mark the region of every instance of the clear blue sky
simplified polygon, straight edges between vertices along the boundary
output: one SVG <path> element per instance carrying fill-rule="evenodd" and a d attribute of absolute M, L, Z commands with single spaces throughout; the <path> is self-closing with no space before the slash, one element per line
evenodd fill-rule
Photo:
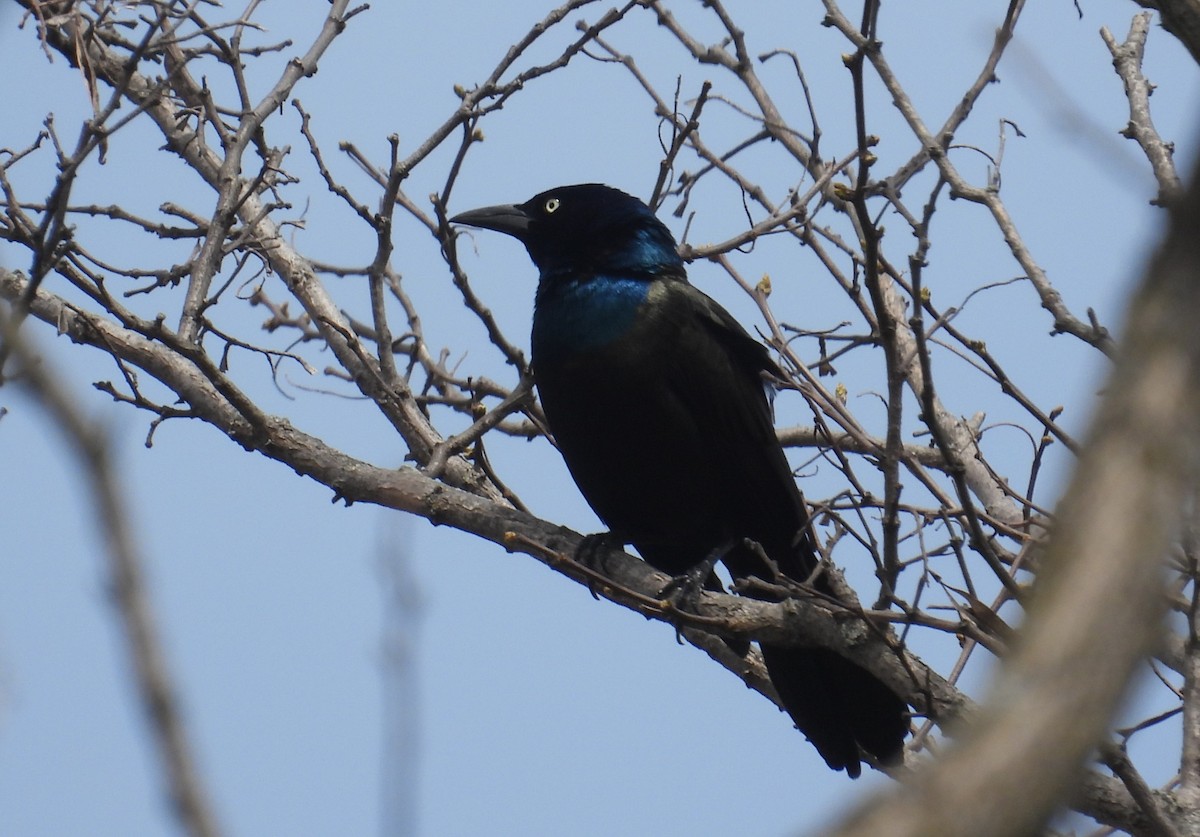
<path fill-rule="evenodd" d="M 883 779 L 832 774 L 783 715 L 658 625 L 604 602 L 524 556 L 375 507 L 331 505 L 329 491 L 237 446 L 198 422 L 168 422 L 145 450 L 147 415 L 114 406 L 89 384 L 115 376 L 103 359 L 31 324 L 28 333 L 78 389 L 81 406 L 111 429 L 134 506 L 158 616 L 203 772 L 229 835 L 329 835 L 375 833 L 437 835 L 785 834 L 816 829 Z M 128 662 L 106 593 L 102 556 L 74 465 L 34 405 L 7 386 L 0 395 L 0 655 L 0 835 L 156 835 L 173 831 L 155 761 L 129 683 Z M 1079 310 L 1091 304 L 1111 322 L 1151 240 L 1153 187 L 1133 145 L 1114 135 L 1128 117 L 1098 29 L 1104 23 L 1122 38 L 1137 7 L 1126 0 L 1085 1 L 1082 21 L 1069 1 L 1030 4 L 1015 45 L 962 141 L 993 149 L 1000 117 L 1015 121 L 1027 137 L 1008 140 L 1003 194 L 1036 255 Z M 550 4 L 381 3 L 354 20 L 313 77 L 296 88 L 340 177 L 373 202 L 375 193 L 335 148 L 345 138 L 383 162 L 390 132 L 409 150 L 456 106 L 452 85 L 477 83 Z M 656 175 L 657 147 L 647 105 L 617 69 L 585 61 L 515 100 L 484 127 L 488 140 L 469 158 L 453 208 L 520 200 L 555 184 L 597 180 L 646 195 Z M 939 122 L 986 55 L 1004 4 L 913 2 L 885 5 L 880 28 L 891 61 L 931 120 Z M 47 66 L 31 27 L 19 32 L 14 7 L 0 7 L 1 148 L 27 145 L 49 111 L 70 139 L 87 104 L 83 83 L 61 58 Z M 770 2 L 742 11 L 753 51 L 797 47 L 814 82 L 831 143 L 848 135 L 849 88 L 836 32 L 820 27 L 820 5 Z M 169 199 L 208 215 L 213 199 L 145 136 L 127 146 L 117 137 L 109 165 L 82 178 L 79 199 L 154 207 Z M 290 389 L 291 401 L 265 385 L 266 408 L 378 465 L 402 465 L 403 448 L 369 404 Z M 541 444 L 499 446 L 494 455 L 536 513 L 586 532 L 599 529 L 552 450 Z M 1188 160 L 1195 150 L 1196 67 L 1171 38 L 1155 28 L 1146 59 L 1158 126 Z M 526 333 L 535 277 L 519 247 L 498 237 L 476 237 L 475 283 L 515 339 Z M 431 343 L 460 346 L 460 313 L 428 239 L 413 224 L 396 231 L 397 264 L 425 303 Z M 404 560 L 419 596 L 404 687 L 384 693 L 385 613 L 378 545 Z M 363 263 L 371 251 L 371 238 L 313 179 L 291 194 L 312 197 L 300 250 L 325 260 Z M 978 241 L 964 221 L 962 234 L 944 233 L 931 270 L 961 290 L 1014 275 L 993 234 Z M 677 72 L 693 92 L 703 77 L 645 16 L 613 35 L 630 52 L 645 43 L 644 66 L 668 91 Z M 1095 387 L 1095 366 L 1080 356 L 1033 378 L 1038 397 L 1076 402 Z M 279 34 L 306 45 L 327 4 L 267 4 L 262 18 Z M 1008 323 L 996 339 L 1014 365 L 1036 364 L 1047 320 Z M 417 744 L 402 768 L 383 779 L 385 719 L 410 718 Z M 753 325 L 753 311 L 702 264 L 692 277 Z M 154 264 L 179 252 L 130 254 L 119 236 L 107 244 L 126 263 Z M 406 186 L 418 198 L 436 188 L 448 156 Z M 31 199 L 45 195 L 49 169 L 29 166 L 20 175 Z M 27 256 L 5 245 L 0 263 L 27 269 Z M 274 133 L 302 166 L 299 134 Z M 408 814 L 383 819 L 384 798 Z M 789 267 L 752 264 L 748 275 Z M 906 154 L 908 138 L 880 154 Z M 698 14 L 699 4 L 678 3 L 680 14 Z"/>

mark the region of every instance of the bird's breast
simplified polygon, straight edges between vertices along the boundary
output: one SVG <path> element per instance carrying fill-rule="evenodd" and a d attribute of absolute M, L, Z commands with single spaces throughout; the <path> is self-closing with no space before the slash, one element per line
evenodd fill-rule
<path fill-rule="evenodd" d="M 533 320 L 532 348 L 534 358 L 549 362 L 564 361 L 573 356 L 610 346 L 635 329 L 651 294 L 652 283 L 642 279 L 601 276 L 588 276 L 564 280 L 558 279 L 540 288 Z"/>

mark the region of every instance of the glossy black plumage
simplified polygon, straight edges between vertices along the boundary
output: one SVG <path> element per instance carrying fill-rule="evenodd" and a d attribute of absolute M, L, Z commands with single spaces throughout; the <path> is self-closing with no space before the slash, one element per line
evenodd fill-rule
<path fill-rule="evenodd" d="M 523 242 L 540 272 L 533 327 L 532 360 L 536 383 L 551 431 L 580 490 L 611 531 L 659 569 L 677 576 L 701 563 L 715 548 L 747 537 L 759 543 L 785 576 L 804 581 L 817 565 L 804 504 L 774 430 L 763 375 L 775 369 L 766 351 L 718 304 L 688 283 L 671 234 L 640 200 L 603 185 L 586 184 L 550 190 L 520 205 L 497 206 L 460 214 L 451 221 L 505 232 Z M 861 748 L 885 763 L 898 758 L 908 726 L 906 705 L 875 677 L 831 651 L 765 646 L 761 648 L 769 674 L 789 714 L 831 767 L 859 775 Z M 734 577 L 772 578 L 771 570 L 752 550 L 737 546 L 722 558 Z"/>

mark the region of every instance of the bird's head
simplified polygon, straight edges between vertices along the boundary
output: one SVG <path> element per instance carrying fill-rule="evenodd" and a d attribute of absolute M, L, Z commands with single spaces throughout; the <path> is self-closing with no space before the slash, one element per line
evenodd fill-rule
<path fill-rule="evenodd" d="M 462 213 L 450 218 L 451 222 L 503 232 L 521 241 L 544 277 L 564 273 L 612 273 L 645 275 L 682 274 L 683 264 L 676 251 L 676 243 L 670 232 L 642 201 L 617 189 L 599 184 L 580 184 L 548 190 L 521 204 L 491 206 Z"/>

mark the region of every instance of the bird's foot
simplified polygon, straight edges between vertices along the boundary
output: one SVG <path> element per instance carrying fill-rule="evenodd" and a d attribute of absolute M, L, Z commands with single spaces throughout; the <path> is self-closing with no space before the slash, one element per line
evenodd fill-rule
<path fill-rule="evenodd" d="M 698 604 L 701 593 L 706 586 L 711 586 L 709 579 L 712 575 L 717 560 L 707 558 L 685 572 L 672 578 L 658 593 L 658 597 L 677 610 L 694 612 Z"/>
<path fill-rule="evenodd" d="M 715 549 L 702 561 L 684 573 L 671 579 L 659 592 L 659 598 L 665 600 L 667 606 L 677 611 L 693 613 L 697 610 L 701 593 L 706 589 L 716 592 L 723 592 L 724 588 L 714 571 L 716 563 L 723 559 L 737 544 L 731 541 Z M 741 639 L 723 638 L 731 651 L 740 657 L 745 657 L 749 651 L 749 642 Z M 682 644 L 679 625 L 676 625 L 676 639 Z"/>
<path fill-rule="evenodd" d="M 700 562 L 682 574 L 674 577 L 660 590 L 659 597 L 665 600 L 678 609 L 695 612 L 701 592 L 705 589 L 720 591 L 724 589 L 714 572 L 716 564 L 726 556 L 730 550 L 737 545 L 733 540 L 713 550 Z"/>
<path fill-rule="evenodd" d="M 578 563 L 595 573 L 602 575 L 608 575 L 604 563 L 605 552 L 610 549 L 622 549 L 626 542 L 618 535 L 610 531 L 606 532 L 588 534 L 583 537 L 575 553 L 574 558 Z M 589 591 L 596 600 L 600 598 L 594 587 L 593 581 L 589 579 L 587 583 Z"/>

